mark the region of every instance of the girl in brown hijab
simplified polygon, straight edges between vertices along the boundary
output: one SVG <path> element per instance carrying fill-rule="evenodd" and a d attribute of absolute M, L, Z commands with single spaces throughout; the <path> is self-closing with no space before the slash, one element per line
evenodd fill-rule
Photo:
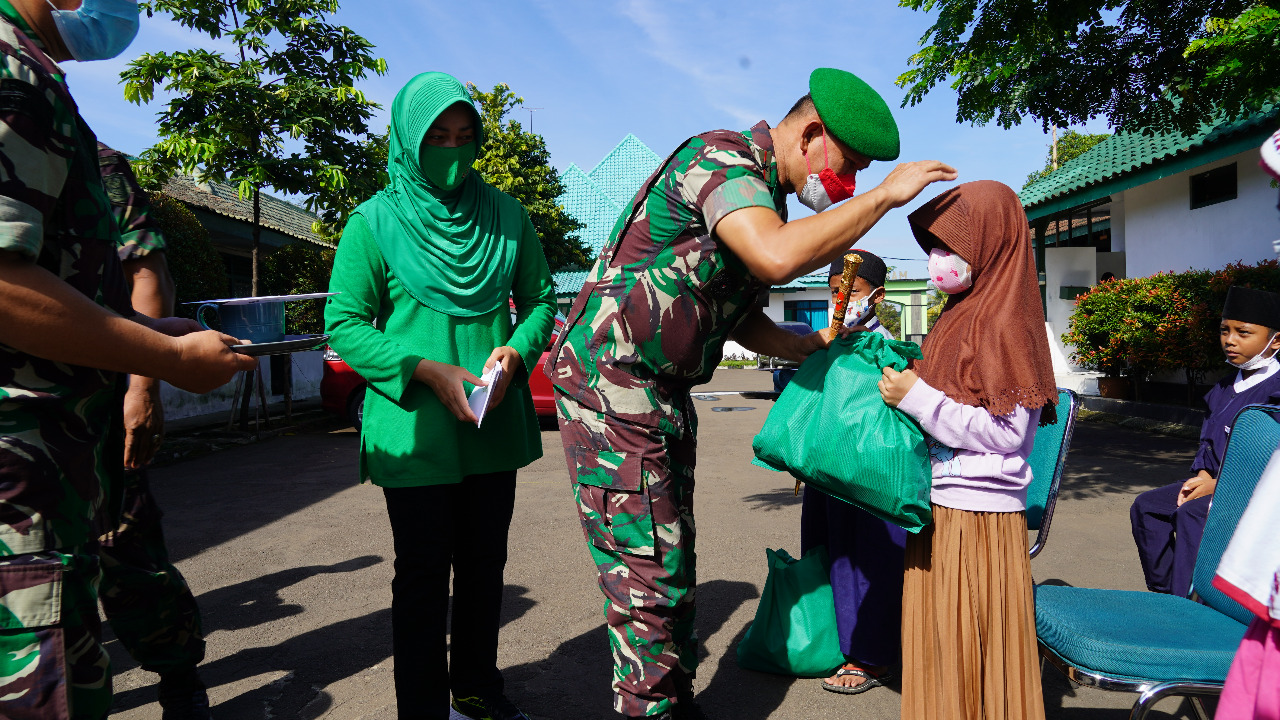
<path fill-rule="evenodd" d="M 1032 478 L 1028 460 L 1038 423 L 1051 420 L 1057 396 L 1026 217 L 1014 191 L 999 182 L 981 181 L 959 185 L 928 202 L 908 217 L 916 240 L 930 256 L 931 280 L 951 297 L 923 345 L 923 361 L 901 374 L 887 367 L 879 387 L 886 403 L 914 417 L 928 435 L 933 477 L 933 525 L 907 539 L 903 610 L 903 719 L 1040 719 L 1044 718 L 1025 518 L 1026 489 Z"/>

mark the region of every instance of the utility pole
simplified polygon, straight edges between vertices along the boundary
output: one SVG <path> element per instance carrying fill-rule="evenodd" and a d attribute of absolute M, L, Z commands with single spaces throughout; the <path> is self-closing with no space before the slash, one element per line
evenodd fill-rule
<path fill-rule="evenodd" d="M 1055 171 L 1059 168 L 1058 159 L 1057 129 L 1056 124 L 1052 127 L 1051 154 L 1051 169 Z"/>
<path fill-rule="evenodd" d="M 530 115 L 530 124 L 529 131 L 532 135 L 533 131 L 533 112 L 544 109 L 546 109 L 541 107 L 532 107 L 520 106 L 525 110 L 529 111 Z"/>

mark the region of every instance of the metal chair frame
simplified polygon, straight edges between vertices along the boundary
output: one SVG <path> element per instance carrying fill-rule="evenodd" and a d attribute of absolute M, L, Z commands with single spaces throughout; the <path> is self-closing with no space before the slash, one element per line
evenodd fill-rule
<path fill-rule="evenodd" d="M 1079 667 L 1064 659 L 1037 637 L 1042 669 L 1046 661 L 1060 671 L 1071 681 L 1079 685 L 1094 687 L 1103 690 L 1140 693 L 1131 710 L 1130 720 L 1144 720 L 1155 704 L 1169 696 L 1182 696 L 1188 700 L 1199 720 L 1210 720 L 1201 700 L 1202 697 L 1219 697 L 1223 689 L 1224 684 L 1200 681 L 1160 681 L 1111 676 Z M 1241 414 L 1253 409 L 1263 409 L 1279 422 L 1280 406 L 1251 405 L 1243 408 L 1233 421 L 1233 427 Z M 1045 520 L 1042 524 L 1042 534 L 1048 523 L 1050 512 L 1047 502 Z M 1051 489 L 1050 502 L 1056 502 L 1057 489 L 1056 485 Z M 1228 447 L 1224 454 L 1224 461 L 1234 438 L 1234 434 L 1228 441 Z"/>
<path fill-rule="evenodd" d="M 1040 553 L 1047 541 L 1059 491 L 1066 459 L 1072 439 L 1075 424 L 1080 404 L 1077 394 L 1070 389 L 1058 388 L 1060 395 L 1064 393 L 1070 398 L 1070 408 L 1065 419 L 1059 413 L 1058 422 L 1066 424 L 1049 490 L 1036 539 L 1030 550 L 1030 558 L 1034 558 Z M 1061 410 L 1061 401 L 1058 409 Z"/>
<path fill-rule="evenodd" d="M 1218 697 L 1224 686 L 1212 683 L 1181 681 L 1163 682 L 1111 676 L 1081 668 L 1070 663 L 1038 639 L 1042 670 L 1046 662 L 1054 667 L 1072 682 L 1081 686 L 1094 687 L 1101 690 L 1137 693 L 1139 697 L 1131 709 L 1130 720 L 1144 720 L 1157 702 L 1171 696 L 1184 696 L 1189 700 L 1198 720 L 1211 720 L 1204 707 L 1200 697 Z"/>

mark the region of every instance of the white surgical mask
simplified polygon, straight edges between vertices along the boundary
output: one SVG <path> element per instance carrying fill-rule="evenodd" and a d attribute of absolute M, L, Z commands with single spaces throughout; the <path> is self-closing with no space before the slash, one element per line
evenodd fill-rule
<path fill-rule="evenodd" d="M 1265 347 L 1264 350 L 1248 360 L 1242 363 L 1237 364 L 1227 360 L 1226 362 L 1242 371 L 1252 371 L 1264 367 L 1275 360 L 1277 351 L 1273 351 L 1268 356 Z M 1266 346 L 1268 349 L 1280 333 L 1277 332 L 1272 335 L 1268 341 Z"/>

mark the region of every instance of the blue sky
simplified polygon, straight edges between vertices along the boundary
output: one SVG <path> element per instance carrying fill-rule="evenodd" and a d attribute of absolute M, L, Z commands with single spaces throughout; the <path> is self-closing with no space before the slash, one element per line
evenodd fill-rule
<path fill-rule="evenodd" d="M 747 0 L 732 3 L 678 0 L 490 0 L 459 5 L 382 0 L 348 0 L 334 19 L 369 39 L 389 65 L 389 75 L 367 79 L 361 89 L 383 107 L 373 127 L 386 127 L 386 111 L 399 87 L 420 71 L 441 70 L 486 89 L 504 81 L 533 108 L 533 130 L 545 136 L 554 164 L 562 170 L 574 162 L 589 170 L 630 131 L 664 157 L 688 135 L 716 128 L 745 129 L 761 118 L 775 124 L 806 89 L 811 69 L 826 66 L 851 70 L 876 88 L 895 110 L 902 137 L 902 160 L 939 159 L 956 166 L 963 180 L 996 179 L 1019 189 L 1028 173 L 1043 166 L 1049 140 L 1034 121 L 1007 131 L 996 126 L 974 127 L 955 123 L 955 94 L 947 87 L 937 89 L 919 106 L 898 109 L 904 92 L 894 84 L 933 16 L 897 7 L 893 0 L 843 0 L 839 2 L 769 3 Z M 124 102 L 118 76 L 128 62 L 142 53 L 199 46 L 230 51 L 230 45 L 192 34 L 159 16 L 144 19 L 139 37 L 120 59 L 64 66 L 83 114 L 104 142 L 134 154 L 154 143 L 158 103 L 140 107 Z M 857 245 L 888 257 L 920 259 L 913 262 L 889 261 L 917 277 L 925 265 L 905 220 L 908 210 L 944 188 L 936 185 L 913 204 L 889 214 Z M 857 177 L 860 190 L 872 188 L 892 169 L 892 163 L 875 163 Z M 809 212 L 792 201 L 792 218 Z M 527 124 L 531 115 L 521 110 L 513 118 Z"/>

